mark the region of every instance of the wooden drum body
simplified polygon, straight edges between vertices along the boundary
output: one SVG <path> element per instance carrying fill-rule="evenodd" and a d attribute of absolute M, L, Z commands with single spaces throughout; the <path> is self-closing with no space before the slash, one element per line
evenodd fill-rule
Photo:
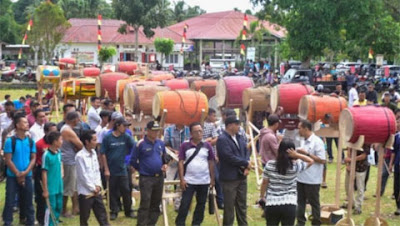
<path fill-rule="evenodd" d="M 252 107 L 253 111 L 265 111 L 269 112 L 271 111 L 270 104 L 270 96 L 271 88 L 267 86 L 261 86 L 263 87 L 252 88 L 248 88 L 243 91 L 242 102 L 243 109 L 248 109 L 250 104 L 250 100 L 253 99 L 253 105 Z"/>
<path fill-rule="evenodd" d="M 311 94 L 315 90 L 311 86 L 298 83 L 290 83 L 288 84 L 281 84 L 273 88 L 272 87 L 270 100 L 272 112 L 275 112 L 280 105 L 283 108 L 284 114 L 298 114 L 300 99 L 305 95 Z"/>
<path fill-rule="evenodd" d="M 218 82 L 217 80 L 207 79 L 209 80 L 196 80 L 192 82 L 190 86 L 192 90 L 199 91 L 203 92 L 207 97 L 209 99 L 216 95 L 216 89 Z"/>
<path fill-rule="evenodd" d="M 91 78 L 78 78 L 80 79 L 75 79 L 63 81 L 61 84 L 61 96 L 66 97 L 68 98 L 66 99 L 77 99 L 81 97 L 91 97 L 96 95 L 95 88 L 95 79 Z"/>
<path fill-rule="evenodd" d="M 304 95 L 300 100 L 299 108 L 298 112 L 301 119 L 306 119 L 313 123 L 319 120 L 326 124 L 336 124 L 339 122 L 339 118 L 341 111 L 347 108 L 347 101 L 342 97 L 335 95 Z"/>
<path fill-rule="evenodd" d="M 83 71 L 83 76 L 86 77 L 96 77 L 100 75 L 100 73 L 101 73 L 99 68 L 93 67 L 89 67 L 91 68 L 84 68 Z"/>
<path fill-rule="evenodd" d="M 345 140 L 352 143 L 356 143 L 360 135 L 364 135 L 364 144 L 381 143 L 385 144 L 391 135 L 395 134 L 396 130 L 396 121 L 394 113 L 388 108 L 379 106 L 357 106 L 345 109 L 341 112 L 339 120 L 339 126 L 341 131 L 343 131 Z"/>
<path fill-rule="evenodd" d="M 164 85 L 170 88 L 170 90 L 176 90 L 189 89 L 189 84 L 187 80 L 182 78 L 178 79 L 174 79 L 168 80 L 163 81 L 163 85 Z"/>
<path fill-rule="evenodd" d="M 49 81 L 54 82 L 59 80 L 61 75 L 61 71 L 59 67 L 57 66 L 53 66 L 41 65 L 37 67 L 36 77 L 36 81 L 41 82 L 45 81 Z"/>
<path fill-rule="evenodd" d="M 117 65 L 117 71 L 120 72 L 125 73 L 129 75 L 133 75 L 135 70 L 139 69 L 138 68 L 138 64 L 137 62 L 129 61 L 125 61 L 123 62 L 119 62 Z"/>
<path fill-rule="evenodd" d="M 241 108 L 242 106 L 242 96 L 243 92 L 246 88 L 253 87 L 254 85 L 252 79 L 242 76 L 229 76 L 219 80 L 216 90 L 217 101 L 219 106 L 222 106 L 228 108 Z"/>
<path fill-rule="evenodd" d="M 115 102 L 116 98 L 116 84 L 118 80 L 128 78 L 128 75 L 124 73 L 112 72 L 111 73 L 107 73 L 103 74 L 96 78 L 96 96 L 101 97 L 105 97 L 106 92 L 108 93 L 108 97 Z"/>
<path fill-rule="evenodd" d="M 179 90 L 177 91 L 169 91 L 159 92 L 154 96 L 153 101 L 153 116 L 156 118 L 162 115 L 164 109 L 168 110 L 167 111 L 167 115 L 165 119 L 165 123 L 189 125 L 194 122 L 200 122 L 202 115 L 202 109 L 204 109 L 207 115 L 208 109 L 208 101 L 206 95 L 200 92 L 195 91 L 183 90 Z"/>
<path fill-rule="evenodd" d="M 173 79 L 175 78 L 172 74 L 166 73 L 162 73 L 164 74 L 158 74 L 152 75 L 149 79 L 149 80 L 154 81 L 161 81 Z"/>

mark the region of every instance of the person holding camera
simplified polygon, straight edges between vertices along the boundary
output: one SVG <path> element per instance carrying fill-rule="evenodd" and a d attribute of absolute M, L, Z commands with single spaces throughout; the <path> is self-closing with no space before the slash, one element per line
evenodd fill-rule
<path fill-rule="evenodd" d="M 249 159 L 250 152 L 247 149 L 247 145 L 244 137 L 239 134 L 240 122 L 235 116 L 228 116 L 225 121 L 225 131 L 218 137 L 217 144 L 218 155 L 220 162 L 220 181 L 222 185 L 224 200 L 224 206 L 223 225 L 233 225 L 234 221 L 235 211 L 238 225 L 248 225 L 246 217 L 247 205 L 247 176 L 251 167 Z"/>
<path fill-rule="evenodd" d="M 269 160 L 265 166 L 263 174 L 263 182 L 261 186 L 259 204 L 264 207 L 265 214 L 267 225 L 294 225 L 296 217 L 297 197 L 297 175 L 312 165 L 314 162 L 310 157 L 296 152 L 294 143 L 288 139 L 283 139 L 279 146 L 276 160 Z"/>

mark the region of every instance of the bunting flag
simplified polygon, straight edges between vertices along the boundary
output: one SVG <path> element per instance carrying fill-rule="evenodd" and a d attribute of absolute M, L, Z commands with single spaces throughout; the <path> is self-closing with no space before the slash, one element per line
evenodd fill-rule
<path fill-rule="evenodd" d="M 31 18 L 28 23 L 27 29 L 25 33 L 22 41 L 22 45 L 25 45 L 26 41 L 28 37 L 28 34 L 31 29 L 33 25 L 33 19 Z M 22 57 L 22 46 L 19 51 L 18 57 L 19 61 Z"/>
<path fill-rule="evenodd" d="M 101 30 L 102 20 L 102 15 L 100 14 L 98 14 L 98 31 L 97 35 L 98 43 L 98 51 L 100 51 L 102 42 L 102 34 Z"/>
<path fill-rule="evenodd" d="M 370 48 L 368 54 L 368 59 L 373 59 L 373 53 L 374 53 L 372 49 L 373 48 Z"/>
<path fill-rule="evenodd" d="M 247 30 L 248 18 L 246 14 L 244 14 L 244 19 L 243 24 L 242 35 L 241 33 L 242 37 L 241 39 L 242 41 L 240 47 L 240 54 L 244 56 L 245 55 L 245 51 L 246 47 L 244 43 L 244 41 L 248 38 L 246 37 L 247 33 Z"/>
<path fill-rule="evenodd" d="M 187 29 L 190 27 L 185 23 L 182 36 L 182 45 L 180 51 L 181 54 L 183 54 L 184 50 L 183 52 L 184 45 L 186 41 L 186 37 Z"/>

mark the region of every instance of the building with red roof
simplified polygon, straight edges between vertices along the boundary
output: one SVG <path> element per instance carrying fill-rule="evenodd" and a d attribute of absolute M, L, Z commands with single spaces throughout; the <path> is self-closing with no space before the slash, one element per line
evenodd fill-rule
<path fill-rule="evenodd" d="M 141 54 L 138 58 L 138 61 L 145 62 L 152 62 L 152 59 L 161 59 L 160 55 L 157 54 L 153 43 L 155 38 L 160 37 L 170 38 L 175 42 L 174 51 L 169 57 L 168 55 L 162 64 L 165 66 L 173 65 L 182 69 L 185 56 L 191 59 L 197 59 L 197 65 L 204 60 L 209 60 L 213 59 L 216 64 L 221 63 L 226 60 L 234 62 L 240 60 L 240 51 L 235 42 L 243 28 L 243 24 L 244 14 L 237 11 L 224 11 L 226 12 L 209 13 L 198 16 L 167 27 L 154 29 L 155 35 L 151 38 L 147 38 L 141 29 L 139 32 L 139 50 Z M 60 57 L 76 57 L 80 63 L 86 63 L 97 64 L 97 19 L 69 19 L 71 26 L 67 31 L 62 41 L 57 50 L 60 54 Z M 128 34 L 119 34 L 118 29 L 125 22 L 118 20 L 103 20 L 101 28 L 102 30 L 102 45 L 116 46 L 118 54 L 112 60 L 112 62 L 133 60 L 135 47 L 135 34 L 132 28 L 128 27 Z M 268 32 L 268 40 L 274 45 L 286 36 L 286 30 L 278 25 L 272 24 L 267 21 L 260 22 Z M 184 55 L 180 54 L 182 43 L 182 35 L 185 25 L 188 26 L 184 48 Z M 255 17 L 248 14 L 248 27 L 252 21 L 259 20 Z"/>

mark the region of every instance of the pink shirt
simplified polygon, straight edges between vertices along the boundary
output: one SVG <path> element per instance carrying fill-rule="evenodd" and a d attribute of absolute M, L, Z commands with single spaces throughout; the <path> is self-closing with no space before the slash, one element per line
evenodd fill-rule
<path fill-rule="evenodd" d="M 277 136 L 275 132 L 272 130 L 268 128 L 264 128 L 259 132 L 261 133 L 260 138 L 260 152 L 262 163 L 265 164 L 270 160 L 276 160 L 278 152 L 279 145 L 279 141 Z"/>

